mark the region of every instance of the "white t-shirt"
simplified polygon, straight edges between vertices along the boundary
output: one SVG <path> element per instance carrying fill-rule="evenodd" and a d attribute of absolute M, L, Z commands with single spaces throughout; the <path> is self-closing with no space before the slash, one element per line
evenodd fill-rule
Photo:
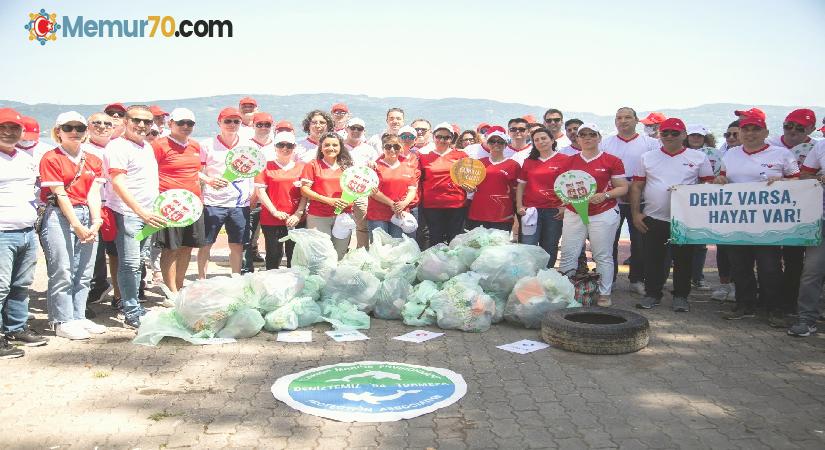
<path fill-rule="evenodd" d="M 557 145 L 558 152 L 565 155 L 572 156 L 579 154 L 581 150 L 582 149 L 573 147 L 572 144 L 571 144 L 564 147 L 558 147 Z"/>
<path fill-rule="evenodd" d="M 237 134 L 239 138 L 243 141 L 250 140 L 255 136 L 255 127 L 253 126 L 245 125 L 241 123 Z"/>
<path fill-rule="evenodd" d="M 249 206 L 253 183 L 253 178 L 238 178 L 219 190 L 205 184 L 203 188 L 203 204 L 208 206 L 227 207 L 242 207 Z M 200 141 L 201 151 L 201 160 L 204 166 L 204 173 L 211 178 L 222 177 L 226 169 L 226 157 L 228 152 L 242 142 L 239 136 L 235 142 L 225 144 L 219 136 Z"/>
<path fill-rule="evenodd" d="M 363 166 L 367 166 L 371 163 L 373 163 L 379 158 L 379 153 L 370 145 L 366 143 L 361 143 L 353 148 L 349 144 L 345 144 L 345 146 L 353 160 L 353 166 L 358 167 Z"/>
<path fill-rule="evenodd" d="M 56 145 L 42 142 L 43 141 L 38 141 L 31 145 L 27 146 L 21 145 L 24 143 L 19 143 L 14 147 L 27 153 L 34 158 L 35 165 L 39 167 L 40 160 L 46 152 L 50 151 L 57 147 Z"/>
<path fill-rule="evenodd" d="M 258 148 L 264 155 L 267 161 L 271 161 L 275 159 L 276 156 L 274 143 L 272 139 L 268 138 L 267 143 L 262 145 L 257 141 L 253 138 L 247 141 L 244 145 L 247 145 L 254 148 Z"/>
<path fill-rule="evenodd" d="M 621 159 L 627 174 L 633 174 L 638 172 L 641 161 L 641 155 L 652 150 L 660 150 L 661 144 L 658 140 L 642 134 L 637 133 L 635 137 L 629 140 L 625 140 L 617 135 L 612 135 L 602 140 L 600 145 L 600 149 Z M 620 199 L 618 203 L 627 203 L 624 199 Z"/>
<path fill-rule="evenodd" d="M 504 157 L 515 160 L 521 166 L 523 166 L 525 161 L 529 155 L 533 147 L 532 144 L 527 144 L 519 149 L 515 148 L 510 145 L 507 146 L 504 151 Z"/>
<path fill-rule="evenodd" d="M 32 156 L 24 151 L 16 150 L 12 156 L 0 151 L 0 230 L 17 230 L 33 226 L 37 217 L 35 197 L 35 182 L 39 172 Z"/>
<path fill-rule="evenodd" d="M 565 133 L 563 133 L 563 135 L 555 140 L 557 144 L 557 149 L 559 149 L 572 145 L 572 143 Z"/>
<path fill-rule="evenodd" d="M 123 137 L 111 140 L 106 147 L 103 157 L 105 174 L 108 180 L 112 179 L 114 175 L 121 173 L 125 175 L 125 187 L 133 196 L 140 206 L 150 211 L 159 193 L 158 167 L 153 148 L 148 142 L 136 143 Z M 106 182 L 105 191 L 106 206 L 122 215 L 131 216 L 137 216 L 115 192 L 111 182 Z"/>
<path fill-rule="evenodd" d="M 823 169 L 825 169 L 825 141 L 821 140 L 816 142 L 813 149 L 809 152 L 801 169 L 801 171 L 811 174 L 817 174 L 822 173 Z M 823 198 L 823 219 L 825 219 L 825 195 Z"/>
<path fill-rule="evenodd" d="M 382 133 L 373 135 L 366 141 L 367 144 L 372 146 L 380 155 L 382 152 L 382 143 L 381 138 L 383 134 L 391 133 L 391 130 L 386 130 Z"/>
<path fill-rule="evenodd" d="M 719 150 L 713 147 L 704 147 L 697 150 L 705 154 L 709 161 L 713 170 L 714 175 L 719 175 L 721 168 L 721 163 L 722 155 Z"/>
<path fill-rule="evenodd" d="M 713 170 L 707 156 L 704 152 L 693 149 L 684 149 L 673 156 L 661 149 L 657 151 L 647 152 L 641 156 L 641 160 L 633 179 L 646 182 L 643 193 L 645 201 L 643 213 L 657 220 L 666 221 L 671 221 L 670 207 L 671 193 L 669 189 L 676 185 L 688 185 L 712 181 L 714 177 Z"/>
<path fill-rule="evenodd" d="M 463 150 L 470 158 L 474 159 L 479 160 L 485 157 L 489 157 L 490 155 L 489 151 L 483 147 L 482 143 L 474 143 L 476 144 L 471 144 L 465 147 Z M 505 148 L 505 157 L 509 157 L 513 153 L 511 150 L 509 156 L 507 151 L 510 148 Z"/>
<path fill-rule="evenodd" d="M 784 136 L 780 135 L 781 136 L 770 136 L 766 139 L 766 143 L 773 146 L 782 147 L 789 149 L 795 157 L 799 166 L 803 165 L 806 157 L 813 148 L 816 143 L 815 139 L 809 138 L 807 142 L 804 142 L 793 147 L 789 147 L 784 140 Z"/>
<path fill-rule="evenodd" d="M 417 145 L 413 146 L 410 150 L 419 154 L 427 154 L 435 150 L 435 145 L 433 141 L 430 141 L 430 142 L 421 147 L 417 147 Z"/>
<path fill-rule="evenodd" d="M 296 161 L 300 161 L 304 163 L 308 163 L 315 159 L 317 154 L 318 143 L 311 140 L 309 136 L 308 136 L 298 141 L 294 152 L 294 158 Z"/>
<path fill-rule="evenodd" d="M 795 158 L 791 152 L 785 148 L 765 144 L 760 150 L 749 154 L 745 152 L 742 146 L 730 148 L 722 158 L 722 166 L 720 174 L 726 176 L 729 182 L 733 183 L 765 181 L 772 177 L 793 177 L 799 175 L 799 168 Z"/>

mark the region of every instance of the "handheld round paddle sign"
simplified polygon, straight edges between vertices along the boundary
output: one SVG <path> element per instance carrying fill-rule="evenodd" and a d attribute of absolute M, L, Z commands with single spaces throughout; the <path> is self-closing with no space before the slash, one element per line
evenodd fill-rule
<path fill-rule="evenodd" d="M 203 206 L 200 198 L 190 191 L 183 189 L 170 189 L 160 194 L 155 201 L 153 207 L 153 211 L 157 214 L 163 216 L 166 220 L 166 227 L 184 227 L 190 225 L 199 219 L 203 211 Z M 143 229 L 135 235 L 136 240 L 140 241 L 161 229 L 146 224 Z"/>
<path fill-rule="evenodd" d="M 266 165 L 266 159 L 263 153 L 259 149 L 249 146 L 240 146 L 228 151 L 226 158 L 226 168 L 222 177 L 228 181 L 233 181 L 239 178 L 250 178 L 254 177 L 264 169 Z"/>
<path fill-rule="evenodd" d="M 351 167 L 343 171 L 340 180 L 340 185 L 342 189 L 342 194 L 341 199 L 350 204 L 362 197 L 369 195 L 379 184 L 378 176 L 374 170 L 365 166 Z M 336 208 L 335 214 L 340 214 L 342 209 Z"/>
<path fill-rule="evenodd" d="M 596 193 L 597 183 L 594 177 L 588 173 L 580 170 L 572 170 L 563 173 L 558 176 L 554 184 L 554 190 L 556 194 L 562 202 L 571 204 L 576 211 L 581 217 L 584 224 L 588 224 L 589 220 L 588 211 L 590 198 Z"/>
<path fill-rule="evenodd" d="M 450 171 L 451 179 L 459 186 L 464 185 L 475 188 L 486 178 L 486 169 L 483 163 L 478 160 L 467 157 L 456 161 L 452 166 Z"/>

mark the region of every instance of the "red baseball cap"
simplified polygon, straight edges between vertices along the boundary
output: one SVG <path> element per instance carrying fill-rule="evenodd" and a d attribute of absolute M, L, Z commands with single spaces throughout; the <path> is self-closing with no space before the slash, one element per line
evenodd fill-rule
<path fill-rule="evenodd" d="M 253 123 L 265 122 L 269 122 L 270 124 L 274 123 L 274 120 L 270 114 L 265 112 L 256 112 L 253 116 Z"/>
<path fill-rule="evenodd" d="M 489 126 L 485 135 L 489 136 L 492 133 L 497 131 L 502 133 L 507 134 L 507 130 L 505 130 L 505 128 L 501 126 L 496 125 L 494 126 Z"/>
<path fill-rule="evenodd" d="M 286 129 L 290 131 L 294 131 L 294 128 L 291 122 L 285 120 L 281 120 L 275 125 L 275 129 L 278 130 Z"/>
<path fill-rule="evenodd" d="M 643 119 L 639 121 L 643 124 L 648 125 L 661 124 L 668 119 L 663 113 L 659 112 L 652 112 Z"/>
<path fill-rule="evenodd" d="M 461 132 L 461 128 L 456 124 L 454 123 L 450 125 L 452 125 L 453 131 L 456 135 L 460 133 Z"/>
<path fill-rule="evenodd" d="M 239 106 L 245 104 L 252 104 L 257 107 L 258 105 L 257 101 L 253 98 L 248 96 L 243 98 L 239 101 Z"/>
<path fill-rule="evenodd" d="M 766 124 L 765 119 L 757 115 L 751 114 L 740 115 L 739 123 L 740 128 L 743 128 L 748 125 L 754 125 L 760 128 L 765 129 L 767 128 Z"/>
<path fill-rule="evenodd" d="M 736 116 L 739 116 L 740 118 L 748 116 L 755 116 L 760 118 L 764 121 L 766 119 L 766 115 L 761 109 L 757 108 L 752 108 L 748 110 L 737 110 L 734 112 Z"/>
<path fill-rule="evenodd" d="M 341 103 L 337 103 L 331 106 L 331 112 L 332 112 L 338 111 L 349 112 L 349 110 L 346 104 Z"/>
<path fill-rule="evenodd" d="M 120 110 L 124 112 L 125 114 L 126 110 L 126 107 L 121 103 L 119 103 L 115 102 L 117 103 L 112 103 L 105 106 L 103 110 L 105 112 L 111 110 Z"/>
<path fill-rule="evenodd" d="M 814 111 L 807 109 L 796 109 L 787 115 L 784 122 L 791 122 L 796 123 L 805 127 L 813 126 L 816 122 L 816 117 Z"/>
<path fill-rule="evenodd" d="M 0 108 L 0 124 L 5 123 L 13 123 L 18 125 L 22 127 L 26 127 L 22 116 L 15 110 L 11 108 Z"/>
<path fill-rule="evenodd" d="M 491 127 L 491 124 L 484 122 L 481 123 L 476 126 L 476 131 L 480 133 L 482 132 L 482 129 Z"/>
<path fill-rule="evenodd" d="M 228 117 L 236 117 L 241 118 L 241 115 L 238 109 L 233 107 L 227 107 L 223 109 L 222 109 L 219 114 L 218 119 L 219 122 Z"/>
<path fill-rule="evenodd" d="M 40 128 L 39 124 L 35 118 L 28 116 L 22 116 L 23 125 L 24 133 L 33 133 L 39 136 L 40 132 Z"/>
<path fill-rule="evenodd" d="M 165 116 L 169 115 L 169 113 L 165 112 L 162 108 L 156 105 L 152 105 L 149 109 L 153 116 Z"/>
<path fill-rule="evenodd" d="M 669 118 L 659 123 L 659 130 L 662 131 L 669 130 L 686 131 L 686 126 L 682 120 L 678 118 Z"/>
<path fill-rule="evenodd" d="M 536 123 L 536 119 L 534 115 L 530 114 L 526 114 L 528 115 L 524 115 L 522 118 L 528 122 L 528 124 Z"/>

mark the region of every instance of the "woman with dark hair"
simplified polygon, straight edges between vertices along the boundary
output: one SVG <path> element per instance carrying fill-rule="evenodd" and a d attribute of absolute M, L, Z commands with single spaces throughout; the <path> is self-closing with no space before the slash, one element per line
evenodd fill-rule
<path fill-rule="evenodd" d="M 328 112 L 320 110 L 313 110 L 306 115 L 302 122 L 302 127 L 307 136 L 296 143 L 296 148 L 294 154 L 294 158 L 298 161 L 309 163 L 315 158 L 320 138 L 325 134 L 333 131 L 334 123 L 332 117 Z"/>
<path fill-rule="evenodd" d="M 315 158 L 305 165 L 301 177 L 302 184 L 301 189 L 301 194 L 310 201 L 307 213 L 306 226 L 310 229 L 316 229 L 330 235 L 339 260 L 343 257 L 347 250 L 351 235 L 344 238 L 339 238 L 332 234 L 333 226 L 338 219 L 334 211 L 337 207 L 343 209 L 342 215 L 352 213 L 352 207 L 341 199 L 342 191 L 340 184 L 340 178 L 344 170 L 352 166 L 352 160 L 345 146 L 342 138 L 336 133 L 330 131 L 323 135 L 319 139 Z"/>
<path fill-rule="evenodd" d="M 391 221 L 393 215 L 399 216 L 405 212 L 410 212 L 410 205 L 416 197 L 420 175 L 418 168 L 406 164 L 399 159 L 399 154 L 402 149 L 398 136 L 394 134 L 383 134 L 382 139 L 383 154 L 376 162 L 375 169 L 379 179 L 379 184 L 370 197 L 366 216 L 370 232 L 376 228 L 381 228 L 393 237 L 400 238 L 404 231 L 397 225 Z M 415 238 L 415 233 L 408 233 L 408 237 Z"/>
<path fill-rule="evenodd" d="M 480 140 L 477 132 L 473 130 L 465 130 L 459 134 L 456 144 L 456 149 L 465 149 L 467 146 L 480 143 Z"/>
<path fill-rule="evenodd" d="M 521 219 L 520 227 L 522 243 L 541 246 L 551 256 L 547 267 L 553 267 L 556 261 L 564 214 L 561 201 L 555 193 L 554 186 L 556 179 L 565 169 L 569 157 L 556 151 L 557 145 L 549 129 L 542 127 L 531 132 L 533 148 L 521 168 L 516 193 L 516 210 Z M 533 210 L 527 214 L 529 209 Z"/>
<path fill-rule="evenodd" d="M 422 181 L 421 202 L 423 216 L 429 229 L 429 247 L 439 243 L 447 243 L 463 230 L 465 214 L 466 187 L 459 186 L 452 181 L 450 173 L 452 167 L 455 162 L 468 156 L 464 151 L 451 148 L 457 137 L 449 123 L 444 122 L 437 125 L 433 131 L 434 143 L 434 150 L 419 156 L 421 177 Z"/>
<path fill-rule="evenodd" d="M 479 160 L 486 168 L 486 175 L 483 181 L 477 186 L 469 207 L 467 230 L 480 226 L 508 231 L 512 230 L 514 214 L 514 201 L 516 193 L 516 179 L 521 166 L 515 160 L 505 157 L 504 152 L 507 144 L 506 135 L 502 132 L 496 131 L 488 135 L 487 145 L 489 149 L 489 156 L 483 157 Z"/>

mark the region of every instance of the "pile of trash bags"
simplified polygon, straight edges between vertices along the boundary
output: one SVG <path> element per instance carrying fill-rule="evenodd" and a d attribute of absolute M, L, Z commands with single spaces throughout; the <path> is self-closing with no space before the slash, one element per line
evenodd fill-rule
<path fill-rule="evenodd" d="M 273 332 L 296 329 L 327 321 L 334 329 L 369 329 L 371 317 L 401 321 L 410 326 L 436 325 L 441 328 L 475 332 L 487 331 L 492 324 L 505 320 L 529 328 L 538 328 L 545 312 L 559 308 L 581 306 L 573 300 L 574 287 L 568 279 L 552 269 L 545 269 L 550 257 L 541 247 L 511 243 L 508 232 L 480 227 L 456 237 L 449 245 L 439 244 L 421 252 L 416 242 L 408 237 L 394 238 L 380 229 L 373 230 L 369 249 L 361 248 L 348 252 L 340 262 L 327 234 L 309 229 L 291 229 L 285 238 L 296 242 L 291 267 L 252 273 L 242 276 L 216 277 L 191 283 L 178 293 L 174 308 L 150 311 L 142 320 L 134 344 L 156 345 L 165 337 L 179 338 L 195 344 L 222 343 L 255 336 L 263 330 Z"/>

